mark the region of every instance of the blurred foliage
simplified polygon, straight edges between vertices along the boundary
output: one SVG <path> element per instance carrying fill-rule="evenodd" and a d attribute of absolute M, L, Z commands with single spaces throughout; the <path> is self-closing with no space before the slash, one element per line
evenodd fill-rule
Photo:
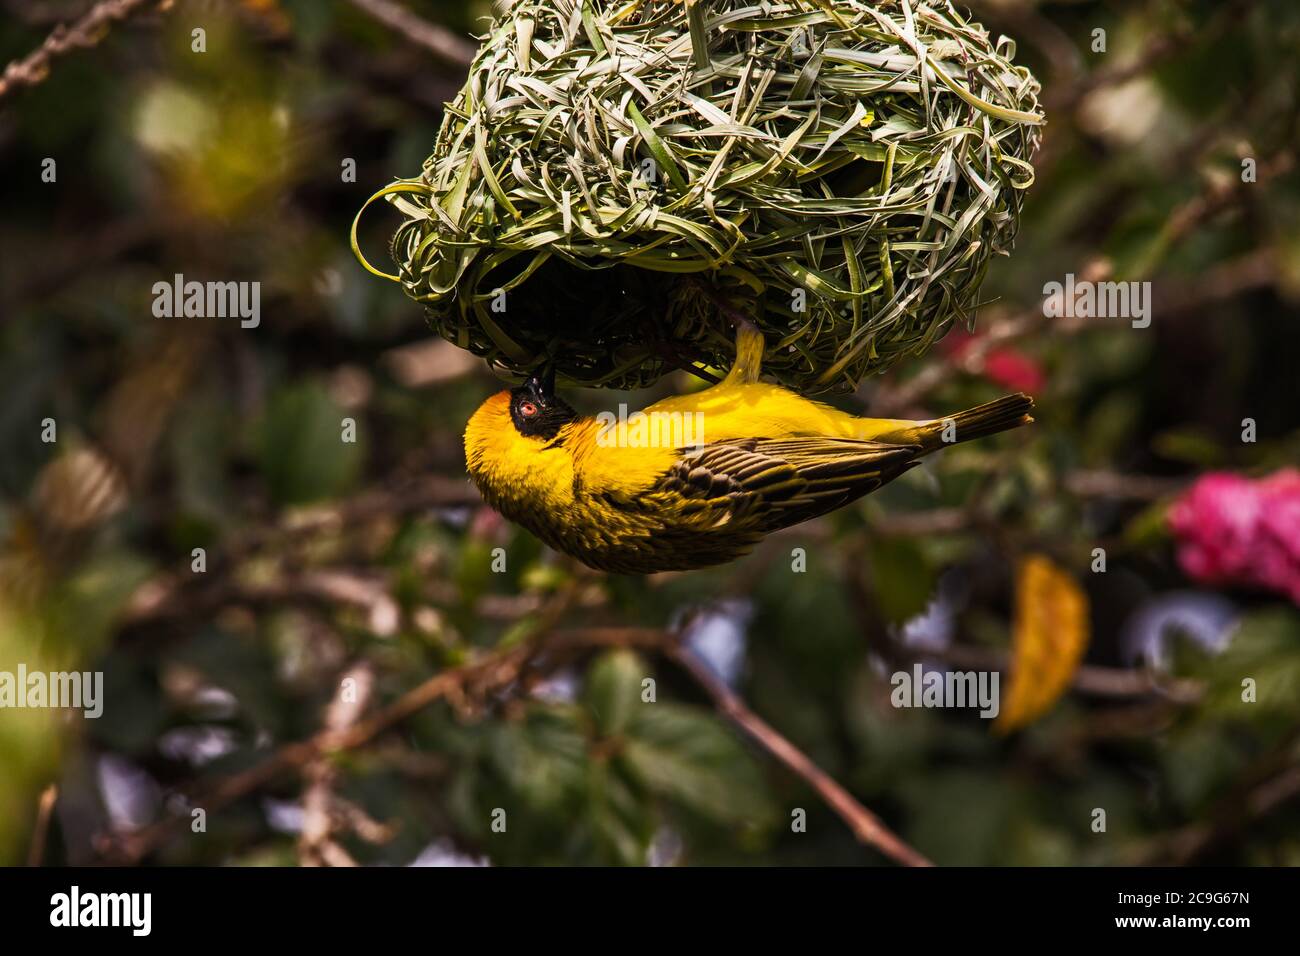
<path fill-rule="evenodd" d="M 1179 570 L 1163 517 L 1170 499 L 1206 468 L 1262 474 L 1300 460 L 1294 367 L 1300 348 L 1300 183 L 1293 172 L 1300 112 L 1300 8 L 1286 0 L 974 3 L 976 17 L 1018 39 L 1020 57 L 1042 78 L 1049 121 L 1016 252 L 992 264 L 976 332 L 1040 315 L 1044 284 L 1091 271 L 1153 281 L 1153 323 L 1141 330 L 1120 319 L 1040 323 L 1008 344 L 1045 374 L 1033 431 L 955 448 L 855 506 L 777 537 L 744 561 L 711 571 L 637 579 L 587 575 L 477 504 L 464 482 L 459 433 L 471 411 L 501 383 L 437 348 L 415 305 L 356 265 L 346 245 L 352 214 L 379 185 L 417 172 L 462 75 L 344 0 L 177 4 L 114 26 L 97 47 L 60 58 L 44 81 L 0 100 L 0 382 L 0 669 L 103 671 L 106 701 L 99 720 L 49 711 L 0 709 L 0 862 L 28 854 L 40 790 L 60 787 L 44 859 L 77 864 L 100 860 L 102 837 L 185 811 L 195 793 L 316 732 L 353 664 L 373 668 L 372 710 L 438 673 L 552 628 L 683 628 L 700 639 L 723 628 L 740 659 L 735 689 L 758 713 L 926 855 L 943 864 L 1300 863 L 1294 780 L 1300 712 L 1300 612 L 1281 596 L 1245 589 L 1216 591 L 1237 623 L 1220 649 L 1190 638 L 1188 626 L 1141 630 L 1152 601 L 1198 590 Z M 683 671 L 650 650 L 613 649 L 556 655 L 492 694 L 442 698 L 371 742 L 323 758 L 342 819 L 330 837 L 355 862 L 880 864 L 805 784 L 731 726 Z M 1122 695 L 1072 687 L 1038 719 L 1003 737 L 970 710 L 892 708 L 889 674 L 957 652 L 1003 663 L 1012 649 L 1015 568 L 1027 554 L 1047 555 L 1085 594 L 1091 637 L 1083 666 L 1149 684 Z M 165 864 L 291 864 L 303 860 L 304 775 L 284 773 L 143 856 Z M 937 415 L 994 397 L 1005 387 L 937 350 L 840 400 L 844 408 L 872 408 L 947 361 L 947 373 L 905 409 Z M 154 318 L 151 288 L 179 274 L 196 281 L 260 281 L 261 320 Z M 27 55 L 71 6 L 2 1 L 0 61 Z M 464 33 L 488 3 L 408 2 L 414 12 Z M 692 386 L 679 377 L 648 393 L 577 395 L 588 412 Z M 366 218 L 361 245 L 379 262 L 397 216 Z M 1261 181 L 1241 183 L 1242 160 L 1256 159 Z M 1240 440 L 1245 417 L 1257 422 L 1257 441 Z M 206 53 L 191 51 L 196 27 L 206 29 Z M 1093 30 L 1106 30 L 1106 53 L 1092 52 Z"/>

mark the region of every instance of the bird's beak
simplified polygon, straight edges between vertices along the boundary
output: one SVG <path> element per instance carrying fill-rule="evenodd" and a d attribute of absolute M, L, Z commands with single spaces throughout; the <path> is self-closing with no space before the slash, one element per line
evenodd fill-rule
<path fill-rule="evenodd" d="M 554 366 L 548 364 L 542 371 L 540 375 L 536 374 L 529 377 L 525 384 L 528 389 L 541 399 L 549 399 L 554 396 L 555 386 L 555 373 Z"/>

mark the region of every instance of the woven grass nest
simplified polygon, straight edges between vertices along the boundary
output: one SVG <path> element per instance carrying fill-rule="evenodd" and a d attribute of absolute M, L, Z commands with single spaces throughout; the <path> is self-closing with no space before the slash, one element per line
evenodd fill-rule
<path fill-rule="evenodd" d="M 524 373 L 550 361 L 568 383 L 623 388 L 647 386 L 672 369 L 725 369 L 733 358 L 733 314 L 746 314 L 766 334 L 766 370 L 805 393 L 845 390 L 908 353 L 923 351 L 957 321 L 970 323 L 989 258 L 1010 249 L 1042 122 L 1036 78 L 1011 62 L 1015 45 L 967 21 L 950 2 L 831 0 L 518 0 L 507 5 L 478 52 L 419 178 L 396 181 L 371 198 L 387 198 L 407 216 L 392 239 L 397 275 L 374 271 L 401 283 L 443 337 L 511 372 Z"/>

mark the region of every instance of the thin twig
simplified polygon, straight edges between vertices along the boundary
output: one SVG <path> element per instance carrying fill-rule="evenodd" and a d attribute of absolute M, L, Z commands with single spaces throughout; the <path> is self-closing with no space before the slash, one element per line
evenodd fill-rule
<path fill-rule="evenodd" d="M 778 760 L 812 787 L 825 803 L 845 821 L 860 842 L 874 847 L 890 858 L 906 866 L 933 866 L 930 861 L 887 828 L 882 821 L 789 741 L 754 712 L 692 653 L 675 644 L 667 647 L 668 655 L 692 676 L 714 701 L 719 710 Z"/>
<path fill-rule="evenodd" d="M 349 0 L 353 5 L 390 28 L 400 33 L 412 42 L 430 51 L 450 65 L 468 68 L 477 52 L 477 46 L 442 26 L 423 19 L 392 0 Z"/>
<path fill-rule="evenodd" d="M 52 61 L 77 49 L 93 48 L 105 37 L 111 24 L 125 19 L 152 4 L 161 10 L 170 5 L 170 0 L 102 0 L 70 27 L 57 26 L 39 47 L 23 59 L 10 62 L 0 78 L 0 99 L 19 87 L 33 87 L 44 81 L 49 73 Z"/>
<path fill-rule="evenodd" d="M 324 755 L 358 748 L 436 701 L 448 697 L 487 697 L 511 684 L 533 657 L 552 645 L 545 636 L 579 594 L 577 586 L 562 590 L 540 614 L 533 640 L 488 655 L 476 661 L 438 673 L 374 714 L 356 719 L 348 727 L 336 728 L 327 727 L 311 738 L 286 745 L 255 766 L 217 782 L 193 801 L 194 805 L 212 813 L 252 793 L 284 773 L 297 770 Z M 132 833 L 113 834 L 99 840 L 100 852 L 109 858 L 133 864 L 173 837 L 181 828 L 186 818 L 174 815 Z"/>
<path fill-rule="evenodd" d="M 440 699 L 474 695 L 482 700 L 520 683 L 521 674 L 544 658 L 560 661 L 569 652 L 605 647 L 634 647 L 665 653 L 687 670 L 716 701 L 721 711 L 803 779 L 848 823 L 857 837 L 904 865 L 930 866 L 929 861 L 903 842 L 843 788 L 753 712 L 688 653 L 679 651 L 677 636 L 659 629 L 614 627 L 548 632 L 576 592 L 568 598 L 560 597 L 539 626 L 544 635 L 525 644 L 501 650 L 472 663 L 437 674 L 371 716 L 337 729 L 327 728 L 311 738 L 282 747 L 261 763 L 216 783 L 193 803 L 211 812 L 253 793 L 282 774 L 319 762 L 325 755 L 360 747 Z M 114 862 L 135 863 L 181 831 L 184 817 L 170 817 L 134 833 L 118 834 L 100 840 L 100 852 Z"/>
<path fill-rule="evenodd" d="M 1143 75 L 1148 75 L 1160 64 L 1174 57 L 1194 43 L 1207 43 L 1243 21 L 1246 12 L 1258 0 L 1231 0 L 1219 7 L 1208 22 L 1196 24 L 1189 23 L 1179 29 L 1162 29 L 1154 33 L 1144 47 L 1128 60 L 1093 71 L 1078 78 L 1076 82 L 1049 90 L 1045 96 L 1045 104 L 1048 114 L 1071 110 L 1078 106 L 1087 95 L 1103 88 L 1118 86 Z"/>
<path fill-rule="evenodd" d="M 390 705 L 369 717 L 341 730 L 326 728 L 309 739 L 286 745 L 258 764 L 221 780 L 193 800 L 194 805 L 212 813 L 258 790 L 284 773 L 297 770 L 326 754 L 351 749 L 362 745 L 425 707 L 467 685 L 501 686 L 515 676 L 530 650 L 527 645 L 492 654 L 468 665 L 440 672 L 400 697 Z M 115 834 L 100 841 L 100 851 L 113 861 L 135 863 L 176 835 L 187 817 L 171 816 L 132 833 Z"/>
<path fill-rule="evenodd" d="M 1175 704 L 1190 705 L 1200 700 L 1206 691 L 1203 682 L 1186 678 L 1161 679 L 1157 674 L 1141 670 L 1089 665 L 1081 665 L 1074 670 L 1070 685 L 1078 692 L 1091 696 L 1125 699 L 1153 696 L 1163 698 Z M 914 658 L 940 660 L 958 667 L 980 670 L 1007 670 L 1010 666 L 1010 657 L 1005 652 L 962 645 L 954 645 L 947 648 L 935 650 L 916 650 L 913 654 Z"/>
<path fill-rule="evenodd" d="M 1255 249 L 1241 256 L 1211 266 L 1196 279 L 1190 280 L 1185 277 L 1166 280 L 1155 287 L 1152 299 L 1161 303 L 1161 315 L 1166 318 L 1190 312 L 1207 311 L 1207 306 L 1230 299 L 1251 291 L 1276 285 L 1281 272 L 1275 250 L 1266 247 Z"/>
<path fill-rule="evenodd" d="M 299 857 L 303 865 L 356 866 L 355 862 L 335 840 L 337 798 L 334 791 L 338 776 L 338 767 L 323 756 L 307 762 L 302 773 L 308 782 L 303 797 L 303 822 L 299 837 Z M 339 681 L 339 687 L 325 713 L 324 727 L 327 732 L 339 733 L 353 726 L 369 705 L 375 679 L 374 668 L 369 662 L 361 662 L 349 668 Z"/>
<path fill-rule="evenodd" d="M 394 621 L 395 602 L 369 579 L 340 572 L 320 571 L 303 573 L 253 585 L 235 580 L 229 572 L 250 555 L 317 534 L 345 530 L 378 518 L 397 517 L 439 507 L 471 506 L 482 502 L 477 492 L 468 481 L 425 474 L 411 480 L 396 481 L 334 504 L 287 512 L 280 520 L 235 533 L 221 553 L 213 556 L 207 575 L 161 575 L 143 584 L 132 597 L 124 613 L 123 623 L 131 626 L 203 615 L 233 603 L 266 604 L 292 600 L 341 602 L 366 607 L 376 625 Z"/>
<path fill-rule="evenodd" d="M 1067 490 L 1075 496 L 1089 498 L 1103 498 L 1119 500 L 1154 501 L 1173 495 L 1185 486 L 1186 482 L 1180 479 L 1128 474 L 1103 470 L 1079 470 L 1065 476 L 1064 483 Z"/>
<path fill-rule="evenodd" d="M 42 792 L 38 800 L 37 813 L 27 861 L 28 866 L 41 866 L 44 859 L 52 813 L 58 794 L 58 784 L 50 784 Z"/>
<path fill-rule="evenodd" d="M 880 534 L 896 536 L 922 536 L 949 533 L 965 530 L 973 524 L 976 517 L 966 508 L 950 507 L 923 511 L 880 514 L 871 518 L 871 527 Z"/>
<path fill-rule="evenodd" d="M 1300 796 L 1300 753 L 1296 753 L 1300 726 L 1286 732 L 1277 744 L 1245 770 L 1238 783 L 1195 822 L 1155 839 L 1137 862 L 1141 865 L 1188 866 L 1200 860 L 1269 815 L 1293 804 Z"/>

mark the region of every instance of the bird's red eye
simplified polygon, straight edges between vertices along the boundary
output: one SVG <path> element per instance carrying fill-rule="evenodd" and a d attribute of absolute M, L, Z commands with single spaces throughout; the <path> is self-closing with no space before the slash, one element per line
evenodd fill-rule
<path fill-rule="evenodd" d="M 520 414 L 525 417 L 532 417 L 537 414 L 538 408 L 536 404 L 529 401 L 525 401 L 519 405 Z"/>

